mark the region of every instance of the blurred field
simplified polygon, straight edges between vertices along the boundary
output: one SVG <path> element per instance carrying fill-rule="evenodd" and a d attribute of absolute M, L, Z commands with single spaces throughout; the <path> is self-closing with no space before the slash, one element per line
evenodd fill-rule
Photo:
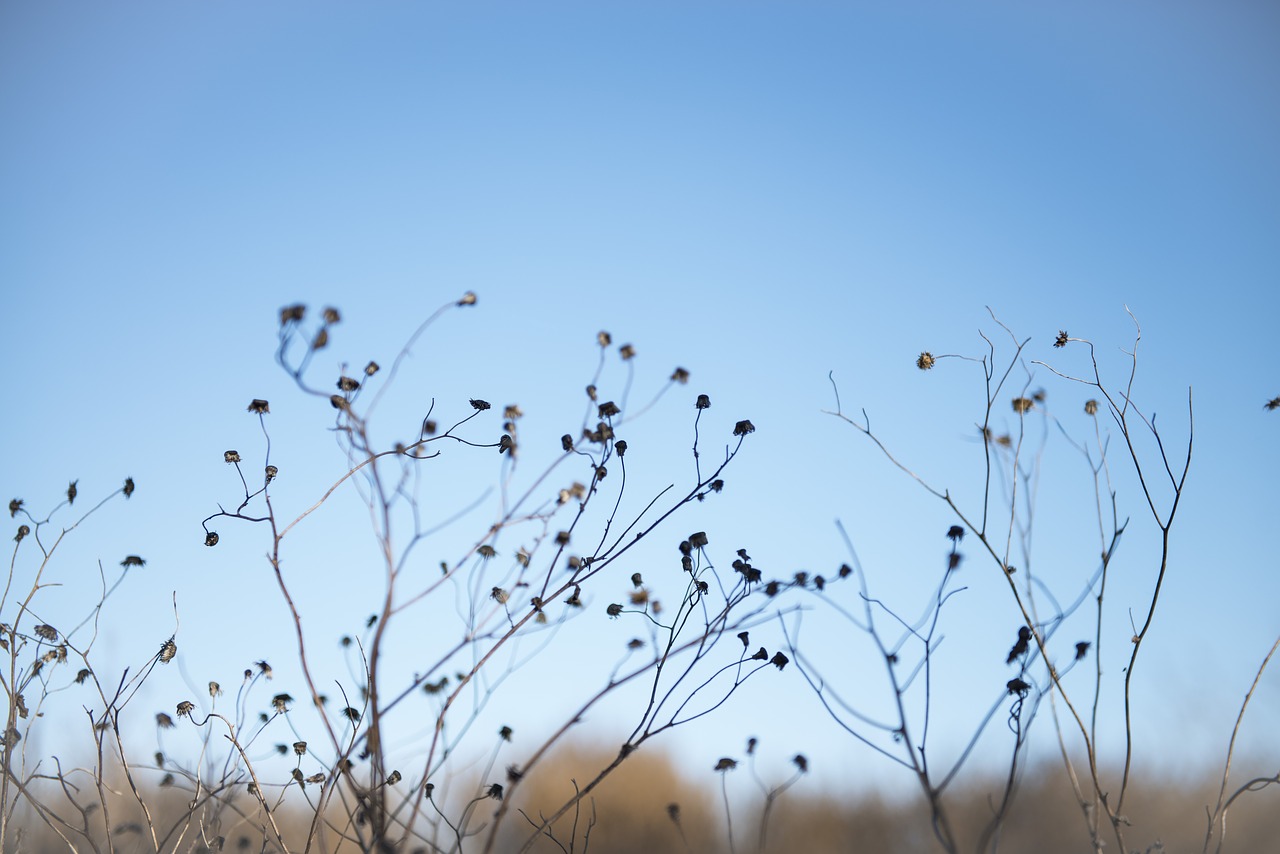
<path fill-rule="evenodd" d="M 592 851 L 601 854 L 652 854 L 656 852 L 815 852 L 874 852 L 878 854 L 912 854 L 937 851 L 927 810 L 918 799 L 852 798 L 817 790 L 804 778 L 777 800 L 760 841 L 763 798 L 743 765 L 729 774 L 734 845 L 729 844 L 720 776 L 710 769 L 695 776 L 679 773 L 674 763 L 658 751 L 636 753 L 582 804 L 574 847 L 570 847 L 572 815 L 556 825 L 556 840 L 540 838 L 533 852 Z M 1052 854 L 1090 851 L 1082 817 L 1059 765 L 1028 772 L 995 850 Z M 1127 837 L 1136 852 L 1201 852 L 1204 842 L 1206 808 L 1217 796 L 1214 772 L 1206 772 L 1202 785 L 1167 784 L 1135 790 L 1127 814 L 1132 824 Z M 563 803 L 573 790 L 573 780 L 584 786 L 612 756 L 600 751 L 581 750 L 564 754 L 524 780 L 513 803 L 530 816 Z M 256 828 L 254 801 L 247 794 L 234 799 L 235 806 L 200 831 L 193 821 L 179 845 L 161 845 L 164 851 L 278 851 Z M 1241 798 L 1231 813 L 1224 853 L 1257 854 L 1280 851 L 1280 813 L 1275 792 L 1263 792 Z M 964 842 L 962 850 L 974 850 L 998 782 L 989 787 L 972 786 L 948 799 L 953 820 Z M 143 818 L 119 799 L 112 814 L 114 851 L 154 851 Z M 8 840 L 5 851 L 66 851 L 69 847 L 33 816 L 26 815 L 22 832 Z M 148 793 L 159 826 L 168 827 L 182 818 L 191 795 L 176 787 Z M 304 848 L 306 820 L 294 791 L 276 815 L 292 851 Z M 518 851 L 532 825 L 515 812 L 507 818 L 498 851 Z M 499 803 L 482 798 L 473 827 L 485 824 Z M 468 840 L 465 851 L 481 851 L 483 833 Z M 355 851 L 355 846 L 334 847 L 331 838 L 322 851 Z M 679 804 L 679 827 L 670 817 L 670 804 Z M 447 851 L 447 837 L 435 840 Z M 408 851 L 431 851 L 426 845 Z"/>

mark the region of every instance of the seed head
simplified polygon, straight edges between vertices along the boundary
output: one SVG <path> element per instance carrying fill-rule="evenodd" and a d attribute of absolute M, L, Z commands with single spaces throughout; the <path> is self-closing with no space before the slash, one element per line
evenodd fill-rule
<path fill-rule="evenodd" d="M 138 555 L 127 555 L 120 563 L 121 566 L 125 568 L 134 567 L 145 567 L 146 561 Z"/>
<path fill-rule="evenodd" d="M 516 444 L 512 436 L 504 433 L 500 438 L 498 445 L 500 455 L 506 453 L 514 454 L 516 446 Z"/>
<path fill-rule="evenodd" d="M 1075 646 L 1076 652 L 1075 659 L 1080 660 L 1085 657 L 1092 643 L 1085 641 L 1077 642 Z"/>
<path fill-rule="evenodd" d="M 268 414 L 270 410 L 268 401 L 254 398 L 247 408 L 248 412 L 256 414 Z"/>
<path fill-rule="evenodd" d="M 39 624 L 34 627 L 34 631 L 37 636 L 45 640 L 52 642 L 57 640 L 58 633 L 52 626 L 45 624 Z"/>
<path fill-rule="evenodd" d="M 216 546 L 219 540 L 219 535 L 215 532 L 206 532 L 205 545 L 208 547 Z"/>
<path fill-rule="evenodd" d="M 294 304 L 280 309 L 280 322 L 282 326 L 290 322 L 298 322 L 304 319 L 306 309 L 304 304 Z"/>
<path fill-rule="evenodd" d="M 597 342 L 602 348 L 610 345 L 612 341 L 610 333 L 602 330 L 597 335 Z"/>
<path fill-rule="evenodd" d="M 265 468 L 265 479 L 268 484 L 278 477 L 278 468 L 274 465 L 269 464 Z"/>
<path fill-rule="evenodd" d="M 87 669 L 82 669 L 78 671 L 74 681 L 78 684 L 83 684 L 91 675 L 91 671 Z"/>
<path fill-rule="evenodd" d="M 490 597 L 500 604 L 505 604 L 509 598 L 509 593 L 500 587 L 494 586 L 491 591 Z"/>
<path fill-rule="evenodd" d="M 68 504 L 73 504 L 78 492 L 77 485 L 79 480 L 70 482 L 66 494 L 67 496 Z"/>
<path fill-rule="evenodd" d="M 157 726 L 162 729 L 170 729 L 174 727 L 174 722 L 171 716 L 166 713 L 160 712 L 155 715 Z"/>
<path fill-rule="evenodd" d="M 1006 685 L 1007 691 L 1009 695 L 1016 695 L 1023 698 L 1029 691 L 1031 686 L 1026 682 L 1019 678 L 1015 678 L 1008 681 Z"/>
<path fill-rule="evenodd" d="M 598 406 L 598 418 L 605 418 L 620 414 L 620 408 L 612 401 L 608 401 Z"/>
<path fill-rule="evenodd" d="M 1031 410 L 1034 406 L 1034 402 L 1030 398 L 1022 397 L 1017 397 L 1012 400 L 1012 408 L 1016 413 L 1023 414 Z"/>
<path fill-rule="evenodd" d="M 470 399 L 469 402 L 472 407 L 477 411 L 484 411 L 491 408 L 491 404 L 481 399 Z"/>
<path fill-rule="evenodd" d="M 617 453 L 620 458 L 625 456 L 625 454 L 629 446 L 625 440 L 618 440 L 614 446 Z"/>
<path fill-rule="evenodd" d="M 793 757 L 792 761 L 801 773 L 806 773 L 808 769 L 808 759 L 802 754 L 797 754 Z"/>
<path fill-rule="evenodd" d="M 699 394 L 696 400 L 695 407 L 700 410 L 708 409 L 711 405 L 709 397 L 707 394 Z"/>
<path fill-rule="evenodd" d="M 330 307 L 325 307 L 323 310 L 323 316 L 325 324 L 337 324 L 342 320 L 339 312 L 336 308 Z"/>
<path fill-rule="evenodd" d="M 770 661 L 770 663 L 777 667 L 781 671 L 789 662 L 789 658 L 780 651 L 774 653 L 774 655 Z"/>
<path fill-rule="evenodd" d="M 190 701 L 183 701 L 176 705 L 176 712 L 179 717 L 188 717 L 194 710 L 194 704 Z"/>
<path fill-rule="evenodd" d="M 1096 415 L 1098 408 L 1098 401 L 1094 399 L 1090 399 L 1085 402 L 1084 409 L 1085 413 L 1091 416 Z M 1273 403 L 1280 405 L 1280 398 L 1277 398 Z M 1269 406 L 1269 408 L 1276 408 L 1273 406 Z"/>
<path fill-rule="evenodd" d="M 229 464 L 232 464 L 241 462 L 241 458 L 237 450 L 228 450 L 224 452 L 224 461 Z"/>
<path fill-rule="evenodd" d="M 175 657 L 178 650 L 174 639 L 170 638 L 163 643 L 158 654 L 159 661 L 162 663 L 168 663 Z"/>
<path fill-rule="evenodd" d="M 618 617 L 622 612 L 622 605 L 615 603 L 613 603 L 608 605 L 606 610 L 609 617 L 614 618 Z"/>
<path fill-rule="evenodd" d="M 321 328 L 317 333 L 314 338 L 311 345 L 312 350 L 318 350 L 327 346 L 329 337 L 326 328 Z"/>
<path fill-rule="evenodd" d="M 702 548 L 708 545 L 709 540 L 706 533 L 702 531 L 692 533 L 687 540 L 692 548 Z"/>
<path fill-rule="evenodd" d="M 457 302 L 457 306 L 469 306 L 477 304 L 477 297 L 475 293 L 471 291 L 467 291 Z"/>
<path fill-rule="evenodd" d="M 632 359 L 636 354 L 635 348 L 630 344 L 624 344 L 619 349 L 620 356 L 624 361 Z"/>
<path fill-rule="evenodd" d="M 498 783 L 492 783 L 487 791 L 487 796 L 495 800 L 502 801 L 504 796 L 504 787 Z"/>
<path fill-rule="evenodd" d="M 129 498 L 133 493 L 135 489 L 134 481 L 131 477 L 127 477 L 125 480 L 122 491 L 126 498 Z"/>
<path fill-rule="evenodd" d="M 343 392 L 352 392 L 358 390 L 360 386 L 359 382 L 353 378 L 345 376 L 341 376 L 337 382 L 337 388 Z"/>
<path fill-rule="evenodd" d="M 30 532 L 30 527 L 24 524 L 19 526 L 15 538 L 14 537 L 15 542 L 21 542 Z"/>
<path fill-rule="evenodd" d="M 737 761 L 728 757 L 723 757 L 717 761 L 713 769 L 714 771 L 721 772 L 726 772 L 735 769 L 737 766 Z"/>
<path fill-rule="evenodd" d="M 11 518 L 15 517 L 17 512 L 18 512 L 23 508 L 24 500 L 15 498 L 10 501 L 8 506 L 11 514 Z"/>
<path fill-rule="evenodd" d="M 674 371 L 669 380 L 683 384 L 687 384 L 690 375 L 688 370 L 682 367 L 677 367 Z"/>
<path fill-rule="evenodd" d="M 494 547 L 488 544 L 483 544 L 476 549 L 481 557 L 487 559 L 494 557 L 496 554 Z"/>
<path fill-rule="evenodd" d="M 733 435 L 738 436 L 744 436 L 754 432 L 756 429 L 750 420 L 741 420 L 736 423 L 733 431 Z"/>
<path fill-rule="evenodd" d="M 917 367 L 921 370 L 930 370 L 936 363 L 936 358 L 928 351 L 923 351 L 918 357 L 916 361 Z"/>
<path fill-rule="evenodd" d="M 343 396 L 339 394 L 334 394 L 330 396 L 331 406 L 339 411 L 349 409 L 349 404 Z"/>
<path fill-rule="evenodd" d="M 1065 347 L 1069 340 L 1068 333 L 1064 330 L 1060 330 L 1058 333 L 1053 346 L 1057 348 Z"/>
<path fill-rule="evenodd" d="M 215 681 L 210 681 L 208 684 L 208 690 L 210 698 L 216 698 L 222 695 L 223 692 L 219 683 Z"/>
<path fill-rule="evenodd" d="M 292 702 L 293 698 L 287 693 L 282 693 L 275 695 L 272 699 L 272 706 L 275 711 L 282 714 L 288 712 L 288 704 Z"/>
<path fill-rule="evenodd" d="M 634 587 L 638 588 L 642 586 L 643 582 L 641 573 L 637 572 L 632 574 L 630 579 Z"/>

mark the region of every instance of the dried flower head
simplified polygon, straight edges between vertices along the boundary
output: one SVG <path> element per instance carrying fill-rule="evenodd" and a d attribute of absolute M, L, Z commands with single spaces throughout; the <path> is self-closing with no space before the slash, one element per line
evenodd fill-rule
<path fill-rule="evenodd" d="M 15 498 L 10 501 L 8 506 L 11 514 L 11 518 L 15 517 L 17 513 L 23 508 L 24 500 Z"/>
<path fill-rule="evenodd" d="M 797 754 L 793 757 L 792 761 L 801 773 L 806 773 L 808 769 L 808 759 L 802 754 Z"/>
<path fill-rule="evenodd" d="M 216 698 L 222 695 L 223 692 L 219 683 L 215 681 L 210 681 L 208 684 L 208 693 L 211 698 Z"/>
<path fill-rule="evenodd" d="M 127 568 L 134 567 L 145 567 L 146 561 L 138 555 L 127 555 L 120 563 L 121 567 Z"/>
<path fill-rule="evenodd" d="M 696 400 L 695 407 L 700 410 L 708 409 L 711 405 L 709 397 L 707 394 L 699 394 Z"/>
<path fill-rule="evenodd" d="M 290 322 L 298 322 L 304 319 L 306 309 L 304 304 L 294 304 L 280 309 L 280 324 L 284 325 Z"/>
<path fill-rule="evenodd" d="M 90 669 L 80 669 L 75 678 L 76 684 L 84 684 L 87 679 L 92 675 Z"/>
<path fill-rule="evenodd" d="M 288 704 L 293 702 L 293 698 L 287 693 L 281 693 L 273 696 L 272 701 L 272 706 L 275 711 L 282 714 L 288 712 Z"/>
<path fill-rule="evenodd" d="M 30 533 L 30 529 L 28 525 L 23 524 L 18 527 L 14 542 L 20 542 Z"/>
<path fill-rule="evenodd" d="M 1032 393 L 1032 400 L 1036 403 L 1044 403 L 1046 399 L 1046 392 L 1043 388 L 1039 388 Z"/>
<path fill-rule="evenodd" d="M 1017 397 L 1012 400 L 1012 408 L 1016 413 L 1023 414 L 1029 411 L 1034 407 L 1034 403 L 1030 398 L 1022 397 Z"/>
<path fill-rule="evenodd" d="M 66 492 L 68 504 L 73 504 L 78 492 L 77 486 L 78 480 L 76 481 L 71 481 Z"/>
<path fill-rule="evenodd" d="M 566 545 L 570 542 L 570 533 L 567 531 L 559 531 L 555 537 L 555 544 L 562 547 Z"/>
<path fill-rule="evenodd" d="M 608 401 L 598 406 L 598 418 L 604 418 L 611 417 L 619 414 L 621 409 L 612 401 Z"/>
<path fill-rule="evenodd" d="M 473 409 L 477 411 L 484 411 L 491 408 L 491 404 L 481 399 L 470 399 L 469 402 Z"/>
<path fill-rule="evenodd" d="M 168 663 L 175 657 L 178 650 L 174 639 L 172 637 L 163 643 L 158 654 L 158 658 L 161 663 Z"/>
<path fill-rule="evenodd" d="M 1006 685 L 1008 694 L 1023 697 L 1030 691 L 1031 686 L 1026 682 L 1019 678 L 1015 678 L 1008 681 Z"/>
<path fill-rule="evenodd" d="M 948 530 L 946 536 L 954 542 L 958 542 L 963 539 L 965 532 L 964 528 L 957 525 L 953 525 Z"/>
<path fill-rule="evenodd" d="M 266 660 L 260 660 L 254 663 L 258 669 L 259 673 L 269 680 L 273 678 L 273 673 L 272 668 Z"/>
<path fill-rule="evenodd" d="M 457 302 L 457 306 L 469 306 L 477 304 L 477 297 L 475 293 L 471 291 L 467 291 Z"/>
<path fill-rule="evenodd" d="M 224 463 L 232 464 L 241 462 L 241 457 L 237 450 L 228 450 L 224 452 Z"/>
<path fill-rule="evenodd" d="M 628 449 L 628 443 L 624 440 L 619 440 L 615 443 L 614 447 L 619 457 L 624 457 L 626 452 Z"/>
<path fill-rule="evenodd" d="M 122 488 L 123 493 L 127 499 L 132 495 L 135 490 L 135 486 L 134 481 L 131 477 L 127 477 Z"/>
<path fill-rule="evenodd" d="M 789 658 L 780 651 L 777 651 L 769 662 L 777 667 L 781 671 L 789 662 Z"/>
<path fill-rule="evenodd" d="M 754 432 L 756 429 L 750 420 L 741 420 L 736 423 L 733 430 L 733 435 L 738 436 L 744 436 Z"/>
<path fill-rule="evenodd" d="M 360 386 L 359 382 L 353 378 L 342 375 L 337 382 L 337 388 L 343 392 L 352 392 L 358 390 Z"/>
<path fill-rule="evenodd" d="M 494 586 L 489 597 L 500 604 L 505 604 L 509 598 L 509 593 L 501 587 Z"/>
<path fill-rule="evenodd" d="M 51 626 L 47 624 L 38 624 L 33 629 L 36 635 L 40 638 L 52 642 L 57 640 L 58 634 L 56 630 Z"/>
<path fill-rule="evenodd" d="M 176 712 L 179 717 L 187 717 L 194 711 L 195 705 L 190 701 L 182 701 L 176 705 Z"/>
<path fill-rule="evenodd" d="M 1058 333 L 1053 345 L 1056 348 L 1065 347 L 1069 340 L 1068 333 L 1064 330 L 1060 330 Z"/>
<path fill-rule="evenodd" d="M 506 453 L 515 454 L 516 444 L 512 436 L 504 433 L 500 438 L 498 444 L 498 448 L 500 455 Z"/>
<path fill-rule="evenodd" d="M 265 467 L 265 479 L 268 484 L 278 477 L 278 468 L 274 465 L 270 464 Z"/>
<path fill-rule="evenodd" d="M 687 384 L 690 376 L 689 371 L 682 367 L 676 367 L 669 380 L 683 384 Z"/>
<path fill-rule="evenodd" d="M 1094 399 L 1090 399 L 1085 402 L 1084 409 L 1085 413 L 1091 416 L 1096 415 L 1098 408 L 1098 401 Z M 1280 401 L 1279 397 L 1276 401 Z"/>
<path fill-rule="evenodd" d="M 155 719 L 158 727 L 162 729 L 170 729 L 174 727 L 174 722 L 171 716 L 164 712 L 156 713 Z"/>
<path fill-rule="evenodd" d="M 266 414 L 270 413 L 268 401 L 254 398 L 247 407 L 248 412 L 256 414 Z"/>
<path fill-rule="evenodd" d="M 622 612 L 622 605 L 616 603 L 612 603 L 607 606 L 606 611 L 609 617 L 614 618 L 618 617 Z"/>
<path fill-rule="evenodd" d="M 311 344 L 312 350 L 318 350 L 327 346 L 329 338 L 327 328 L 321 328 L 315 336 Z"/>
<path fill-rule="evenodd" d="M 1075 654 L 1075 660 L 1080 660 L 1084 658 L 1088 651 L 1092 643 L 1085 641 L 1075 643 L 1076 656 Z"/>
<path fill-rule="evenodd" d="M 736 760 L 728 757 L 723 757 L 717 761 L 713 769 L 715 771 L 720 772 L 724 772 L 735 769 L 738 764 Z"/>
<path fill-rule="evenodd" d="M 482 558 L 487 559 L 492 558 L 496 555 L 496 551 L 492 545 L 487 544 L 483 544 L 478 547 L 477 551 Z"/>
<path fill-rule="evenodd" d="M 921 370 L 930 370 L 936 363 L 936 359 L 929 351 L 923 351 L 918 357 L 916 363 L 917 367 Z"/>
<path fill-rule="evenodd" d="M 602 330 L 597 335 L 597 342 L 602 348 L 610 345 L 612 341 L 610 333 Z"/>
<path fill-rule="evenodd" d="M 488 797 L 502 802 L 504 795 L 504 787 L 498 783 L 491 784 L 486 793 Z"/>
<path fill-rule="evenodd" d="M 634 346 L 630 344 L 624 344 L 619 349 L 620 356 L 624 361 L 632 359 L 636 354 Z"/>
<path fill-rule="evenodd" d="M 323 310 L 323 319 L 326 324 L 336 324 L 340 322 L 341 318 L 339 311 L 335 308 L 331 307 L 325 307 Z"/>
<path fill-rule="evenodd" d="M 206 532 L 205 545 L 208 547 L 216 546 L 219 540 L 219 535 L 215 532 Z"/>

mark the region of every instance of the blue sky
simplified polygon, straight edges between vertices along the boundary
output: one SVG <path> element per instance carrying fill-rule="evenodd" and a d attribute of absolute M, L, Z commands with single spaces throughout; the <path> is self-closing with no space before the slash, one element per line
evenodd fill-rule
<path fill-rule="evenodd" d="M 272 363 L 278 308 L 295 301 L 340 307 L 345 318 L 317 371 L 390 359 L 424 316 L 469 289 L 481 296 L 475 311 L 447 316 L 417 348 L 386 420 L 413 424 L 430 398 L 453 413 L 471 396 L 523 405 L 531 435 L 549 436 L 547 456 L 521 459 L 529 474 L 552 460 L 565 415 L 578 419 L 600 328 L 638 347 L 636 389 L 656 389 L 677 364 L 694 377 L 645 420 L 655 483 L 687 476 L 692 395 L 709 392 L 721 430 L 744 416 L 757 425 L 721 503 L 689 518 L 730 554 L 741 545 L 772 572 L 829 571 L 848 558 L 833 521 L 844 520 L 877 590 L 914 612 L 945 554 L 945 509 L 895 473 L 869 443 L 826 415 L 833 370 L 847 410 L 868 409 L 878 430 L 913 466 L 972 501 L 982 389 L 975 366 L 949 359 L 927 375 L 913 367 L 918 352 L 981 354 L 989 307 L 1030 344 L 1029 357 L 1084 371 L 1082 350 L 1049 347 L 1058 329 L 1095 341 L 1112 380 L 1123 378 L 1136 315 L 1143 329 L 1135 397 L 1177 450 L 1185 443 L 1187 387 L 1195 389 L 1196 451 L 1159 618 L 1138 681 L 1147 767 L 1189 769 L 1219 757 L 1241 695 L 1280 626 L 1273 543 L 1277 417 L 1262 406 L 1280 392 L 1268 345 L 1278 307 L 1280 13 L 1266 3 L 1085 3 L 1054 9 L 1024 4 L 360 4 L 278 2 L 270 4 L 6 4 L 0 14 L 0 334 L 11 384 L 0 483 L 35 509 L 53 505 L 71 478 L 94 497 L 132 474 L 139 493 L 70 540 L 62 570 L 71 575 L 135 551 L 149 560 L 116 606 L 129 625 L 106 630 L 102 642 L 123 661 L 138 661 L 172 632 L 177 594 L 183 665 L 192 683 L 233 682 L 243 662 L 271 655 L 282 685 L 290 681 L 288 623 L 263 561 L 261 532 L 222 524 L 223 546 L 205 550 L 198 522 L 236 492 L 221 451 L 262 447 L 246 401 L 270 398 L 280 503 L 301 512 L 342 469 L 323 408 L 294 391 Z M 1057 441 L 1039 492 L 1037 562 L 1068 599 L 1096 551 L 1080 461 Z M 303 536 L 298 559 L 314 578 L 311 621 L 355 631 L 350 574 L 373 558 L 358 506 L 340 503 Z M 819 723 L 797 680 L 743 699 L 776 749 L 836 757 L 822 772 L 859 784 L 893 772 Z M 997 647 L 1017 626 L 989 566 L 973 560 L 971 587 L 949 612 L 956 704 L 990 702 L 963 662 Z M 1116 478 L 1133 525 L 1117 562 L 1114 649 L 1128 641 L 1124 610 L 1142 607 L 1154 533 L 1120 458 Z M 755 731 L 735 722 L 674 739 L 696 774 Z M 1033 368 L 1067 429 L 1087 431 L 1082 391 Z M 1271 673 L 1246 734 L 1258 750 L 1280 713 L 1280 684 Z M 835 648 L 848 641 L 814 612 L 804 631 Z M 187 689 L 172 675 L 147 698 L 159 708 Z M 47 592 L 64 609 L 86 594 L 73 585 Z M 597 644 L 616 627 L 595 621 L 583 637 Z M 470 483 L 441 481 L 441 495 L 467 494 Z M 802 733 L 783 722 L 798 713 L 813 725 Z"/>

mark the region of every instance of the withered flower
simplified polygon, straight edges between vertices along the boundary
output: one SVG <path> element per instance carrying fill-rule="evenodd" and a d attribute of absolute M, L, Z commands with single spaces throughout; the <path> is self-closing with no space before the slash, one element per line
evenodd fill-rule
<path fill-rule="evenodd" d="M 567 452 L 573 450 L 573 437 L 569 434 L 564 434 L 561 438 L 562 449 Z"/>
<path fill-rule="evenodd" d="M 247 408 L 248 412 L 256 414 L 268 414 L 270 410 L 268 401 L 254 398 Z"/>
<path fill-rule="evenodd" d="M 777 651 L 769 662 L 777 667 L 781 671 L 789 662 L 789 658 L 780 651 Z"/>
<path fill-rule="evenodd" d="M 491 784 L 486 793 L 488 797 L 499 801 L 503 800 L 504 792 L 504 787 L 498 783 Z"/>
<path fill-rule="evenodd" d="M 57 640 L 58 633 L 52 626 L 45 624 L 39 624 L 34 627 L 35 634 L 42 639 L 52 642 Z"/>
<path fill-rule="evenodd" d="M 930 370 L 936 363 L 936 359 L 929 351 L 924 351 L 918 356 L 916 363 L 917 367 L 921 370 Z"/>
<path fill-rule="evenodd" d="M 636 354 L 634 346 L 630 344 L 624 344 L 619 349 L 620 356 L 624 361 L 632 359 Z"/>
<path fill-rule="evenodd" d="M 514 453 L 516 446 L 514 439 L 508 434 L 504 433 L 499 439 L 498 448 L 500 455 L 506 453 Z"/>
<path fill-rule="evenodd" d="M 391 786 L 395 785 L 402 780 L 402 774 L 397 770 L 393 770 L 388 776 L 386 781 L 387 785 Z"/>
<path fill-rule="evenodd" d="M 792 761 L 801 773 L 806 773 L 808 769 L 808 759 L 802 754 L 798 754 L 793 757 Z"/>
<path fill-rule="evenodd" d="M 1019 678 L 1015 678 L 1008 681 L 1006 685 L 1008 694 L 1023 697 L 1030 691 L 1030 684 Z"/>
<path fill-rule="evenodd" d="M 477 301 L 477 297 L 475 293 L 471 291 L 467 291 L 457 302 L 457 306 L 468 306 L 475 305 Z"/>
<path fill-rule="evenodd" d="M 602 348 L 610 345 L 612 341 L 610 333 L 602 330 L 597 335 L 597 342 Z"/>
<path fill-rule="evenodd" d="M 326 328 L 321 328 L 317 333 L 312 342 L 311 346 L 312 350 L 318 350 L 327 346 L 329 336 Z"/>
<path fill-rule="evenodd" d="M 505 604 L 509 598 L 509 593 L 501 587 L 494 586 L 489 597 L 500 604 Z"/>
<path fill-rule="evenodd" d="M 157 726 L 162 729 L 169 729 L 174 727 L 174 722 L 171 716 L 164 712 L 160 712 L 155 715 Z"/>
<path fill-rule="evenodd" d="M 352 392 L 358 390 L 360 386 L 359 382 L 353 378 L 342 375 L 337 382 L 337 388 L 343 392 Z"/>
<path fill-rule="evenodd" d="M 121 566 L 125 568 L 134 567 L 145 567 L 146 561 L 138 555 L 127 555 L 120 563 Z"/>
<path fill-rule="evenodd" d="M 275 711 L 282 714 L 288 712 L 288 704 L 292 702 L 293 698 L 287 693 L 282 693 L 275 695 L 272 699 L 272 706 Z"/>
<path fill-rule="evenodd" d="M 208 691 L 211 698 L 217 698 L 223 694 L 220 683 L 211 680 L 208 684 Z"/>
<path fill-rule="evenodd" d="M 619 457 L 624 457 L 629 446 L 625 440 L 619 440 L 615 442 L 615 449 Z"/>
<path fill-rule="evenodd" d="M 342 320 L 339 312 L 336 308 L 330 307 L 325 307 L 323 310 L 323 316 L 325 324 L 337 324 Z"/>
<path fill-rule="evenodd" d="M 688 370 L 682 367 L 677 367 L 674 371 L 669 380 L 683 384 L 687 384 L 690 375 Z"/>
<path fill-rule="evenodd" d="M 229 464 L 232 464 L 241 462 L 241 458 L 237 450 L 228 450 L 224 452 L 224 461 Z"/>
<path fill-rule="evenodd" d="M 282 326 L 290 322 L 298 322 L 304 319 L 306 309 L 304 304 L 294 304 L 280 309 L 280 321 Z"/>
<path fill-rule="evenodd" d="M 78 492 L 77 485 L 79 480 L 70 482 L 66 494 L 67 496 L 68 504 L 73 504 Z"/>
<path fill-rule="evenodd" d="M 129 498 L 135 490 L 134 480 L 130 477 L 126 477 L 122 490 L 126 498 Z"/>
<path fill-rule="evenodd" d="M 708 394 L 699 394 L 696 400 L 695 407 L 700 410 L 709 409 L 711 404 Z"/>
<path fill-rule="evenodd" d="M 184 717 L 189 716 L 196 706 L 190 701 L 183 701 L 176 705 L 176 712 L 179 717 Z"/>
<path fill-rule="evenodd" d="M 750 420 L 741 420 L 736 423 L 733 431 L 733 435 L 738 436 L 743 436 L 755 432 L 755 428 Z"/>
<path fill-rule="evenodd" d="M 75 678 L 76 684 L 83 684 L 91 675 L 91 671 L 87 669 L 80 669 Z"/>
<path fill-rule="evenodd" d="M 1053 345 L 1056 348 L 1064 347 L 1069 342 L 1068 333 L 1064 330 L 1060 330 L 1058 333 Z"/>
<path fill-rule="evenodd" d="M 622 605 L 615 603 L 610 603 L 606 610 L 608 615 L 612 618 L 618 617 L 622 612 Z"/>
<path fill-rule="evenodd" d="M 958 525 L 954 525 L 949 528 L 946 536 L 954 542 L 958 542 L 963 539 L 965 532 L 964 528 Z"/>
<path fill-rule="evenodd" d="M 719 759 L 713 769 L 718 772 L 724 772 L 735 769 L 737 766 L 737 761 L 728 757 L 724 757 Z"/>
<path fill-rule="evenodd" d="M 688 536 L 688 541 L 693 548 L 702 548 L 708 545 L 709 540 L 707 534 L 703 531 L 698 531 Z"/>
<path fill-rule="evenodd" d="M 1088 651 L 1092 643 L 1085 641 L 1075 643 L 1076 654 L 1074 659 L 1079 660 L 1084 658 Z"/>
<path fill-rule="evenodd" d="M 158 658 L 161 663 L 169 663 L 176 655 L 177 651 L 177 645 L 172 637 L 163 643 L 158 654 Z"/>
<path fill-rule="evenodd" d="M 215 532 L 206 532 L 205 545 L 208 547 L 216 546 L 219 540 L 219 535 Z"/>
<path fill-rule="evenodd" d="M 503 725 L 499 731 L 499 735 L 502 740 L 509 742 L 511 742 L 513 733 L 513 729 L 507 725 Z"/>
<path fill-rule="evenodd" d="M 1024 397 L 1017 397 L 1012 400 L 1012 408 L 1016 413 L 1023 414 L 1033 409 L 1034 403 L 1031 399 Z"/>
<path fill-rule="evenodd" d="M 598 417 L 603 418 L 610 417 L 619 414 L 620 410 L 614 401 L 608 401 L 598 405 Z"/>
<path fill-rule="evenodd" d="M 1094 399 L 1090 399 L 1085 402 L 1084 409 L 1085 413 L 1092 416 L 1096 414 L 1098 409 L 1098 401 Z M 1280 404 L 1280 398 L 1278 398 L 1272 402 Z M 1270 408 L 1276 408 L 1274 407 L 1269 407 Z"/>
<path fill-rule="evenodd" d="M 265 467 L 265 479 L 268 484 L 278 477 L 278 467 L 270 464 Z"/>
<path fill-rule="evenodd" d="M 17 512 L 18 512 L 23 508 L 24 500 L 15 498 L 10 501 L 8 507 L 11 514 L 11 518 L 15 517 Z"/>
<path fill-rule="evenodd" d="M 631 575 L 630 579 L 634 587 L 638 588 L 642 586 L 643 582 L 641 573 L 637 572 Z"/>
<path fill-rule="evenodd" d="M 491 404 L 484 400 L 480 399 L 470 399 L 469 402 L 472 407 L 477 411 L 484 411 L 491 408 Z"/>

